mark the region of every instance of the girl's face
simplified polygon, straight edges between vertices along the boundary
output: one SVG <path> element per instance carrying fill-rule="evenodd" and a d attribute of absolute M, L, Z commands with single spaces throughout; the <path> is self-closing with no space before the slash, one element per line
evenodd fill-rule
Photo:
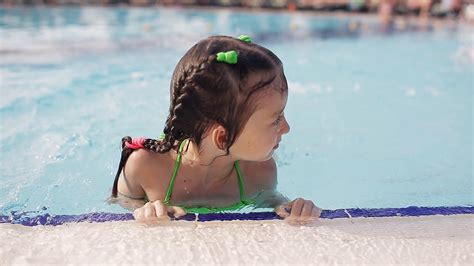
<path fill-rule="evenodd" d="M 252 161 L 265 161 L 270 159 L 275 151 L 278 147 L 283 135 L 289 132 L 290 128 L 288 123 L 284 115 L 284 110 L 287 100 L 287 93 L 283 93 L 275 89 L 269 88 L 262 92 L 261 98 L 258 101 L 257 109 L 251 116 L 245 126 L 241 134 L 236 140 L 230 149 L 230 153 L 237 159 Z M 271 86 L 278 84 L 271 84 Z"/>

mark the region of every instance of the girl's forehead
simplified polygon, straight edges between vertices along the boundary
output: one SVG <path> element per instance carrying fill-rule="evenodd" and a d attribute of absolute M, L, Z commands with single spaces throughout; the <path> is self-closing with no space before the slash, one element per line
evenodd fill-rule
<path fill-rule="evenodd" d="M 256 73 L 253 75 L 254 81 L 257 79 L 274 78 L 266 86 L 262 88 L 253 95 L 254 98 L 250 101 L 254 103 L 254 111 L 259 113 L 264 112 L 275 112 L 277 108 L 280 110 L 285 107 L 287 99 L 288 93 L 287 85 L 286 80 L 283 73 L 277 73 L 275 77 L 270 76 L 276 74 L 273 72 L 266 72 L 268 73 L 258 76 Z"/>
<path fill-rule="evenodd" d="M 272 88 L 268 88 L 263 91 L 258 95 L 257 106 L 256 111 L 262 111 L 275 112 L 275 111 L 283 109 L 285 107 L 287 100 L 287 92 Z"/>
<path fill-rule="evenodd" d="M 276 90 L 283 91 L 287 90 L 287 86 L 286 79 L 283 72 L 281 68 L 275 68 L 270 70 L 253 72 L 248 75 L 246 83 L 246 86 L 253 87 L 257 86 L 260 84 L 265 84 L 264 88 L 272 88 Z"/>

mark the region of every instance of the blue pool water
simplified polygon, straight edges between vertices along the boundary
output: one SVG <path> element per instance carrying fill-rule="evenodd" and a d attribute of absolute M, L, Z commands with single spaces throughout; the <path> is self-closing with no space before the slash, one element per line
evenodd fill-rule
<path fill-rule="evenodd" d="M 120 140 L 122 136 L 157 136 L 162 130 L 168 107 L 168 85 L 173 68 L 184 52 L 198 40 L 209 35 L 221 34 L 237 36 L 243 33 L 251 35 L 256 42 L 273 50 L 283 60 L 290 89 L 286 114 L 291 126 L 291 133 L 285 136 L 276 155 L 279 168 L 279 190 L 291 198 L 307 197 L 324 209 L 364 207 L 371 208 L 418 206 L 474 206 L 472 158 L 474 31 L 471 26 L 438 24 L 424 28 L 398 22 L 390 29 L 383 28 L 373 17 L 338 18 L 305 14 L 235 12 L 231 11 L 199 11 L 172 9 L 110 8 L 14 8 L 0 10 L 0 214 L 15 212 L 66 214 L 77 214 L 101 211 L 124 212 L 120 206 L 106 204 L 120 155 Z"/>

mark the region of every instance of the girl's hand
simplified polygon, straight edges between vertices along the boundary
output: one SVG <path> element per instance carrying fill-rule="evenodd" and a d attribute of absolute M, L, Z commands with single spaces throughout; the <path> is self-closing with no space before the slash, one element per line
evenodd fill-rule
<path fill-rule="evenodd" d="M 322 210 L 316 206 L 315 206 L 313 202 L 309 200 L 305 200 L 301 198 L 298 198 L 294 200 L 285 204 L 279 206 L 275 208 L 275 212 L 286 221 L 290 223 L 300 223 L 305 224 L 317 220 L 320 216 Z"/>
<path fill-rule="evenodd" d="M 169 215 L 173 215 L 176 218 L 178 218 L 185 215 L 187 213 L 181 207 L 169 206 L 165 205 L 162 201 L 158 200 L 152 202 L 148 202 L 141 207 L 136 209 L 133 213 L 135 220 L 142 222 L 168 221 L 171 219 Z"/>

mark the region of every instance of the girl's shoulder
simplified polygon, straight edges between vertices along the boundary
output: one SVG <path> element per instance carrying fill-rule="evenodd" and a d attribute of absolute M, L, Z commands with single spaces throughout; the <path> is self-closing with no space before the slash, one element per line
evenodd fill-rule
<path fill-rule="evenodd" d="M 161 194 L 164 195 L 169 179 L 164 177 L 166 177 L 171 174 L 172 170 L 171 168 L 172 160 L 170 152 L 164 153 L 163 154 L 154 152 L 144 149 L 140 149 L 133 152 L 130 156 L 124 168 L 125 175 L 129 181 L 134 183 L 142 189 L 146 193 L 149 198 L 160 198 Z M 150 195 L 151 192 L 158 195 Z"/>
<path fill-rule="evenodd" d="M 145 174 L 149 171 L 158 168 L 163 171 L 163 167 L 169 165 L 169 162 L 171 159 L 169 152 L 161 154 L 162 153 L 158 153 L 144 149 L 140 149 L 133 152 L 130 156 L 126 164 L 127 171 L 139 174 Z"/>
<path fill-rule="evenodd" d="M 275 189 L 277 184 L 277 169 L 275 161 L 272 157 L 271 159 L 262 162 L 248 161 L 240 161 L 240 164 L 246 183 L 250 183 L 252 187 L 262 189 Z"/>

